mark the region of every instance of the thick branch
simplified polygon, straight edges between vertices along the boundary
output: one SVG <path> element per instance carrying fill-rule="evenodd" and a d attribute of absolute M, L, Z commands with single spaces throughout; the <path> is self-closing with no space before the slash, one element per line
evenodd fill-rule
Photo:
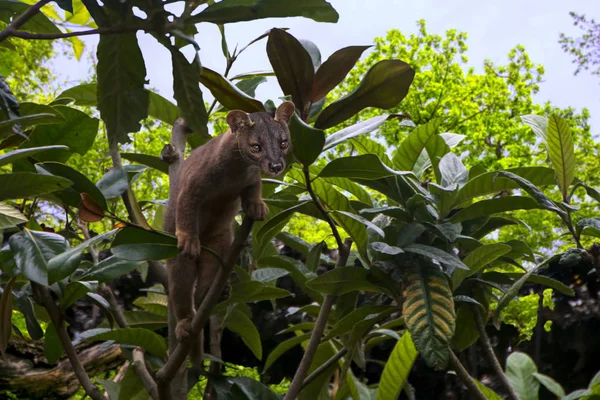
<path fill-rule="evenodd" d="M 469 393 L 475 398 L 479 400 L 487 400 L 487 398 L 481 391 L 472 378 L 469 374 L 456 356 L 454 352 L 450 348 L 450 365 L 467 388 Z"/>
<path fill-rule="evenodd" d="M 146 31 L 151 30 L 146 26 L 115 26 L 113 27 L 105 27 L 82 31 L 78 31 L 59 33 L 33 33 L 21 31 L 17 31 L 10 33 L 9 37 L 15 37 L 30 40 L 51 40 L 93 35 L 99 34 L 102 35 L 109 35 L 129 33 L 133 33 L 141 30 Z"/>
<path fill-rule="evenodd" d="M 495 354 L 489 338 L 487 335 L 483 321 L 480 314 L 477 309 L 473 308 L 473 313 L 475 317 L 476 323 L 480 336 L 480 342 L 497 376 L 502 383 L 509 396 L 510 399 L 515 400 L 520 400 L 507 378 Z"/>
<path fill-rule="evenodd" d="M 216 277 L 204 299 L 198 309 L 193 319 L 191 328 L 190 337 L 197 337 L 208 319 L 211 311 L 217 303 L 226 284 L 236 262 L 245 244 L 247 238 L 252 229 L 253 221 L 247 217 L 245 217 L 237 233 L 233 243 L 225 261 L 225 265 L 220 268 Z M 157 376 L 159 395 L 161 400 L 170 398 L 169 388 L 169 384 L 182 364 L 185 360 L 189 351 L 191 342 L 188 340 L 179 343 L 170 356 L 166 364 L 158 371 Z"/>
<path fill-rule="evenodd" d="M 28 8 L 24 13 L 12 21 L 4 30 L 0 32 L 0 43 L 6 39 L 11 36 L 22 26 L 29 20 L 35 16 L 40 10 L 43 6 L 50 2 L 50 0 L 42 0 Z"/>
<path fill-rule="evenodd" d="M 301 390 L 302 390 L 318 377 L 320 375 L 343 357 L 348 353 L 348 348 L 342 348 L 341 350 L 328 360 L 312 372 L 303 382 Z"/>
<path fill-rule="evenodd" d="M 132 355 L 133 359 L 132 367 L 134 371 L 143 384 L 152 399 L 157 400 L 158 398 L 158 392 L 156 384 L 154 380 L 151 375 L 150 375 L 146 366 L 143 349 L 137 346 L 133 351 Z"/>
<path fill-rule="evenodd" d="M 66 354 L 70 362 L 76 376 L 83 387 L 87 395 L 94 400 L 105 400 L 104 396 L 98 388 L 91 381 L 78 357 L 76 352 L 69 337 L 65 326 L 63 317 L 53 298 L 52 298 L 48 288 L 39 285 L 32 282 L 32 287 L 35 292 L 36 297 L 40 300 L 42 304 L 47 311 L 55 327 Z"/>

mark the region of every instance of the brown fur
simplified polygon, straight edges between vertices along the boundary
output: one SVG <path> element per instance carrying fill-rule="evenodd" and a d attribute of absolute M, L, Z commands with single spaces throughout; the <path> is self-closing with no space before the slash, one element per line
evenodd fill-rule
<path fill-rule="evenodd" d="M 195 305 L 199 305 L 213 282 L 219 267 L 217 259 L 207 251 L 201 251 L 201 246 L 211 249 L 224 258 L 232 244 L 234 219 L 240 207 L 249 218 L 256 220 L 264 220 L 268 214 L 268 208 L 262 199 L 261 172 L 273 177 L 279 175 L 285 168 L 285 159 L 292 145 L 288 125 L 295 110 L 292 102 L 284 102 L 277 109 L 274 117 L 271 113 L 261 112 L 248 114 L 238 110 L 230 111 L 227 117 L 228 131 L 193 150 L 182 166 L 179 176 L 176 195 L 170 197 L 175 200 L 169 203 L 164 222 L 165 231 L 176 234 L 181 254 L 168 262 L 169 295 L 177 319 L 176 336 L 180 341 L 188 338 Z M 196 351 L 202 353 L 202 343 L 200 338 Z"/>

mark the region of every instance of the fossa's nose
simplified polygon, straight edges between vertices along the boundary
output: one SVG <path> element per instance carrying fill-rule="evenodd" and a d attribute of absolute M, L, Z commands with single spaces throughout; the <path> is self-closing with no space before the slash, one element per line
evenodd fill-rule
<path fill-rule="evenodd" d="M 269 163 L 268 165 L 270 172 L 274 173 L 278 173 L 282 171 L 283 169 L 283 164 L 281 163 Z"/>

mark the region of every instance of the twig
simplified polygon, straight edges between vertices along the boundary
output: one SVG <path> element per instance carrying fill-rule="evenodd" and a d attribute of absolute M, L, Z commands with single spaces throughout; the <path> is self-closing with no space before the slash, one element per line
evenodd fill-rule
<path fill-rule="evenodd" d="M 133 33 L 142 30 L 147 32 L 153 30 L 149 26 L 139 25 L 137 26 L 123 26 L 103 27 L 89 30 L 57 33 L 33 33 L 22 31 L 15 31 L 9 34 L 10 37 L 13 37 L 30 40 L 51 40 L 93 35 L 99 34 L 100 35 L 109 35 L 129 33 Z"/>
<path fill-rule="evenodd" d="M 113 312 L 116 321 L 120 328 L 124 328 L 128 327 L 128 323 L 117 301 L 111 288 L 107 285 L 103 283 L 101 287 L 104 296 L 108 302 Z"/>
<path fill-rule="evenodd" d="M 151 375 L 150 375 L 146 366 L 144 355 L 144 350 L 140 347 L 136 347 L 133 351 L 132 356 L 133 360 L 132 367 L 134 371 L 148 392 L 151 398 L 155 400 L 158 400 L 158 393 L 157 386 L 154 380 Z"/>
<path fill-rule="evenodd" d="M 54 300 L 51 296 L 49 289 L 36 283 L 32 282 L 32 288 L 36 297 L 41 303 L 47 311 L 55 327 L 62 345 L 74 371 L 77 378 L 83 387 L 87 395 L 94 400 L 105 400 L 102 393 L 92 382 L 86 372 L 84 367 L 79 359 L 67 332 L 62 315 Z"/>
<path fill-rule="evenodd" d="M 30 19 L 34 17 L 40 10 L 43 6 L 50 2 L 50 0 L 41 0 L 35 4 L 30 7 L 21 15 L 12 21 L 4 30 L 0 32 L 0 43 L 9 37 L 14 33 Z"/>
<path fill-rule="evenodd" d="M 475 317 L 477 327 L 480 337 L 480 342 L 486 354 L 488 359 L 491 363 L 494 371 L 508 393 L 510 399 L 515 400 L 520 400 L 507 378 L 495 354 L 488 336 L 485 329 L 485 325 L 478 310 L 473 307 L 472 311 Z"/>
<path fill-rule="evenodd" d="M 307 386 L 322 373 L 327 370 L 327 369 L 338 361 L 348 353 L 348 348 L 342 348 L 341 350 L 323 364 L 316 369 L 305 379 L 303 383 L 300 391 L 304 389 Z"/>
<path fill-rule="evenodd" d="M 487 400 L 487 398 L 481 391 L 459 360 L 456 356 L 454 352 L 450 349 L 450 365 L 467 388 L 470 394 L 477 399 L 482 400 Z"/>
<path fill-rule="evenodd" d="M 313 359 L 316 352 L 326 325 L 329 314 L 337 297 L 328 295 L 325 296 L 305 352 L 298 368 L 291 383 L 288 391 L 283 400 L 295 400 L 302 389 Z M 305 182 L 307 190 L 316 206 L 330 226 L 330 227 L 338 245 L 338 259 L 336 263 L 336 268 L 345 267 L 349 254 L 352 240 L 348 238 L 345 243 L 342 241 L 334 221 L 322 204 L 312 188 L 308 166 L 304 166 L 303 170 L 305 177 Z"/>
<path fill-rule="evenodd" d="M 218 301 L 232 271 L 237 259 L 243 248 L 247 238 L 252 229 L 253 221 L 247 217 L 245 217 L 236 235 L 233 243 L 225 261 L 225 266 L 219 269 L 216 277 L 209 290 L 194 316 L 190 332 L 190 337 L 197 337 L 207 321 L 211 311 Z M 182 364 L 185 360 L 190 349 L 191 341 L 187 340 L 178 344 L 170 356 L 167 362 L 157 373 L 157 380 L 160 400 L 170 399 L 170 395 L 169 384 Z"/>

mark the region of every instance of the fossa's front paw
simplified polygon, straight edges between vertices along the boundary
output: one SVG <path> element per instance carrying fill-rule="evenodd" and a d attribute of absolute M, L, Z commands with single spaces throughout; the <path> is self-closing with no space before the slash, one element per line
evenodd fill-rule
<path fill-rule="evenodd" d="M 178 248 L 181 252 L 181 254 L 185 256 L 190 258 L 195 259 L 199 258 L 201 251 L 201 244 L 199 239 L 196 235 L 191 235 L 185 232 L 177 231 L 176 235 L 178 243 Z"/>
<path fill-rule="evenodd" d="M 179 321 L 178 320 L 176 327 L 175 332 L 177 340 L 180 342 L 187 340 L 189 338 L 191 329 L 191 317 L 188 317 Z"/>
<path fill-rule="evenodd" d="M 267 205 L 261 199 L 260 201 L 250 202 L 247 203 L 244 211 L 249 218 L 255 221 L 261 221 L 265 220 L 268 215 L 269 211 Z"/>

